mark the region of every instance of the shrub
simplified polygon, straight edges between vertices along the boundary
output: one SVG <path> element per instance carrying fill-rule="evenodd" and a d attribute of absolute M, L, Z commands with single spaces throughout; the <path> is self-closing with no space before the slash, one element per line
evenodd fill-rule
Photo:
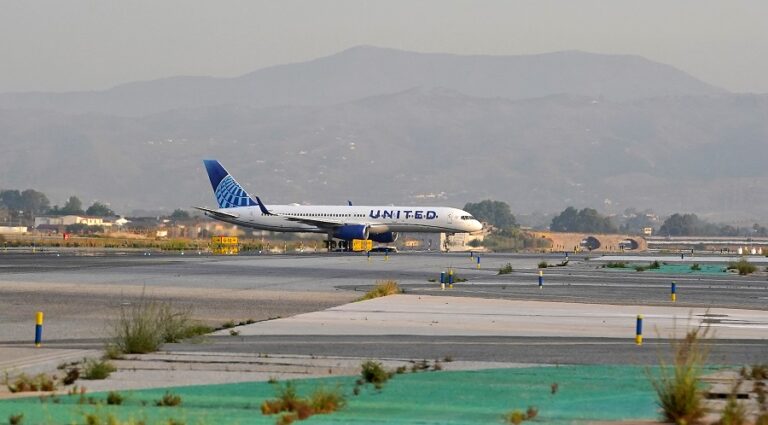
<path fill-rule="evenodd" d="M 174 343 L 186 339 L 204 335 L 213 331 L 212 327 L 195 322 L 192 318 L 192 308 L 188 306 L 180 309 L 173 308 L 171 303 L 160 303 L 160 318 L 163 324 L 163 342 L 168 343 Z"/>
<path fill-rule="evenodd" d="M 74 383 L 80 376 L 80 372 L 78 368 L 74 367 L 73 367 L 69 369 L 68 368 L 66 376 L 62 379 L 62 383 L 65 385 L 70 385 Z"/>
<path fill-rule="evenodd" d="M 294 413 L 287 413 L 282 415 L 281 415 L 276 422 L 277 425 L 289 425 L 291 424 L 298 419 L 296 414 Z"/>
<path fill-rule="evenodd" d="M 654 260 L 648 267 L 648 269 L 658 269 L 662 266 L 661 265 L 658 260 Z"/>
<path fill-rule="evenodd" d="M 286 411 L 291 412 L 296 412 L 301 404 L 307 405 L 307 403 L 299 398 L 294 383 L 289 381 L 284 384 L 286 385 L 279 385 L 276 390 L 277 394 L 277 399 L 267 400 L 262 403 L 261 408 L 262 414 L 267 415 L 279 413 Z"/>
<path fill-rule="evenodd" d="M 124 398 L 120 393 L 113 391 L 112 391 L 108 393 L 107 398 L 106 400 L 108 405 L 122 405 Z"/>
<path fill-rule="evenodd" d="M 752 273 L 756 271 L 757 267 L 753 264 L 746 260 L 747 259 L 742 258 L 737 262 L 732 262 L 727 265 L 727 270 L 737 270 L 739 275 L 747 275 Z"/>
<path fill-rule="evenodd" d="M 112 327 L 113 344 L 123 353 L 132 354 L 142 354 L 157 351 L 163 342 L 163 332 L 160 320 L 159 307 L 158 303 L 146 300 L 142 297 L 139 302 L 130 306 L 122 307 L 118 318 Z"/>
<path fill-rule="evenodd" d="M 756 364 L 751 366 L 751 370 L 750 377 L 754 380 L 761 380 L 768 379 L 768 364 Z"/>
<path fill-rule="evenodd" d="M 386 382 L 389 378 L 389 373 L 385 371 L 381 363 L 370 360 L 365 362 L 361 366 L 361 372 L 362 378 L 364 382 L 378 384 L 382 384 Z"/>
<path fill-rule="evenodd" d="M 310 398 L 310 405 L 314 413 L 321 414 L 331 413 L 344 407 L 347 402 L 339 386 L 331 390 L 319 386 L 312 394 Z"/>
<path fill-rule="evenodd" d="M 181 405 L 182 401 L 181 397 L 168 391 L 167 390 L 161 399 L 155 402 L 155 405 L 159 407 L 173 407 Z"/>
<path fill-rule="evenodd" d="M 620 262 L 614 262 L 610 261 L 604 266 L 607 268 L 626 268 L 627 266 L 627 264 L 628 263 L 619 261 Z"/>
<path fill-rule="evenodd" d="M 45 374 L 39 374 L 34 377 L 30 377 L 25 374 L 21 374 L 12 381 L 6 376 L 6 383 L 7 387 L 11 393 L 47 391 L 54 391 L 56 388 L 56 384 L 53 378 Z"/>
<path fill-rule="evenodd" d="M 18 414 L 13 414 L 9 415 L 8 422 L 11 425 L 22 425 L 24 416 L 22 412 Z"/>
<path fill-rule="evenodd" d="M 333 412 L 342 408 L 347 404 L 340 387 L 330 390 L 323 387 L 317 388 L 308 399 L 302 398 L 298 396 L 295 385 L 290 381 L 283 386 L 277 388 L 276 398 L 264 401 L 261 406 L 261 414 L 268 415 L 286 412 L 278 418 L 277 423 L 282 423 L 286 420 L 294 421 L 297 420 L 303 420 L 315 414 L 324 414 Z M 357 393 L 359 393 L 359 387 L 356 385 Z"/>
<path fill-rule="evenodd" d="M 512 266 L 511 263 L 507 263 L 507 264 L 500 268 L 498 272 L 498 275 L 509 274 L 513 272 L 514 271 Z"/>
<path fill-rule="evenodd" d="M 98 410 L 94 412 L 82 413 L 83 417 L 83 421 L 77 423 L 84 423 L 87 425 L 143 425 L 146 423 L 143 419 L 138 421 L 132 420 L 122 421 L 113 414 L 109 413 L 99 412 Z M 184 422 L 169 417 L 166 421 L 156 423 L 171 425 L 184 425 Z"/>
<path fill-rule="evenodd" d="M 538 408 L 534 406 L 529 406 L 526 411 L 526 419 L 534 419 L 538 414 Z"/>
<path fill-rule="evenodd" d="M 209 332 L 210 329 L 193 322 L 191 318 L 192 312 L 191 308 L 176 309 L 170 302 L 160 302 L 147 300 L 142 293 L 140 300 L 136 303 L 126 307 L 122 307 L 118 318 L 112 325 L 111 334 L 113 340 L 112 344 L 120 353 L 133 354 L 142 354 L 157 351 L 163 343 L 177 342 L 181 339 Z"/>
<path fill-rule="evenodd" d="M 83 378 L 90 380 L 102 380 L 107 378 L 112 372 L 116 371 L 115 365 L 106 360 L 98 360 L 90 359 L 85 362 L 84 367 L 84 371 Z"/>
<path fill-rule="evenodd" d="M 429 364 L 426 360 L 422 360 L 414 363 L 411 368 L 412 372 L 417 372 L 423 370 L 428 370 L 429 368 Z"/>
<path fill-rule="evenodd" d="M 125 358 L 123 352 L 116 345 L 112 343 L 105 344 L 104 358 L 114 360 L 121 360 Z"/>
<path fill-rule="evenodd" d="M 647 267 L 641 266 L 640 267 L 639 265 L 634 267 L 635 271 L 639 272 L 643 272 L 643 271 L 647 270 Z"/>
<path fill-rule="evenodd" d="M 543 269 L 548 267 L 548 263 L 546 261 L 542 261 L 538 263 L 538 268 Z"/>
<path fill-rule="evenodd" d="M 529 406 L 525 412 L 520 410 L 516 409 L 504 415 L 505 422 L 517 425 L 521 423 L 526 420 L 531 420 L 535 418 L 538 414 L 538 408 L 534 406 Z"/>
<path fill-rule="evenodd" d="M 507 413 L 504 417 L 506 423 L 510 423 L 515 425 L 519 425 L 521 423 L 525 420 L 525 413 L 520 410 L 514 410 L 514 411 Z"/>
<path fill-rule="evenodd" d="M 367 292 L 364 296 L 359 299 L 360 301 L 367 300 L 390 295 L 403 293 L 396 281 L 392 280 L 384 280 L 382 281 L 377 281 L 375 287 L 371 291 Z"/>
<path fill-rule="evenodd" d="M 701 269 L 700 265 L 698 263 L 694 263 L 690 268 L 690 270 L 695 271 L 700 271 Z"/>
<path fill-rule="evenodd" d="M 736 393 L 738 387 L 741 382 L 737 382 L 728 398 L 721 417 L 717 424 L 722 425 L 747 425 L 747 412 L 745 406 L 737 400 Z"/>
<path fill-rule="evenodd" d="M 703 365 L 706 361 L 707 355 L 706 349 L 702 345 L 702 340 L 706 338 L 707 330 L 700 327 L 688 332 L 683 340 L 674 342 L 672 346 L 673 350 L 673 357 L 671 365 L 660 359 L 659 377 L 651 377 L 651 382 L 658 398 L 657 403 L 661 408 L 665 420 L 680 425 L 690 425 L 699 423 L 706 411 L 702 403 L 703 398 L 699 388 Z"/>

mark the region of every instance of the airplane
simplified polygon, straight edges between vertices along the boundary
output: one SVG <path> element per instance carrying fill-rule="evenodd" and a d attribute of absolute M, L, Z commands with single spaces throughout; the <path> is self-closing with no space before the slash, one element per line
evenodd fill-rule
<path fill-rule="evenodd" d="M 347 205 L 274 205 L 268 206 L 257 196 L 250 196 L 224 168 L 217 160 L 203 160 L 219 209 L 195 207 L 211 218 L 244 227 L 277 232 L 301 232 L 327 234 L 329 245 L 333 238 L 348 241 L 356 239 L 370 240 L 381 243 L 391 243 L 397 240 L 399 233 L 403 232 L 446 233 L 469 233 L 482 230 L 482 224 L 469 213 L 459 209 L 447 207 L 414 206 L 410 207 L 396 206 L 353 206 L 350 200 Z"/>

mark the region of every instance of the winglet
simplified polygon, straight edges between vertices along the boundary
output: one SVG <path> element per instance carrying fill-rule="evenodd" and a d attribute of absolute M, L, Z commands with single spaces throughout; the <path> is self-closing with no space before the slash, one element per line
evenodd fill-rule
<path fill-rule="evenodd" d="M 347 201 L 349 206 L 352 206 L 353 205 L 351 200 L 349 200 Z"/>
<path fill-rule="evenodd" d="M 258 196 L 255 197 L 258 205 L 261 211 L 264 215 L 273 215 L 266 207 L 263 202 L 262 202 Z"/>

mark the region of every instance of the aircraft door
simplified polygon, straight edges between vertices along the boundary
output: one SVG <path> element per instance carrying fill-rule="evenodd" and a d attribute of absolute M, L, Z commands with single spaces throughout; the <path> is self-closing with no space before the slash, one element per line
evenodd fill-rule
<path fill-rule="evenodd" d="M 449 225 L 453 224 L 453 213 L 448 213 L 447 218 L 447 222 Z"/>

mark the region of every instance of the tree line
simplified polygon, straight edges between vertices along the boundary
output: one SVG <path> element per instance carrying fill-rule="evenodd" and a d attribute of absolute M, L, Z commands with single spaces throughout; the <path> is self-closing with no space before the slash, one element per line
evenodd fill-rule
<path fill-rule="evenodd" d="M 83 209 L 82 201 L 76 196 L 70 196 L 64 205 L 60 207 L 57 205 L 50 206 L 50 201 L 44 193 L 32 189 L 28 189 L 23 191 L 15 190 L 0 190 L 0 207 L 6 209 L 11 212 L 14 216 L 21 212 L 26 216 L 31 217 L 42 215 L 86 215 L 103 217 L 116 216 L 115 212 L 105 204 L 99 202 L 95 202 L 86 209 Z"/>
<path fill-rule="evenodd" d="M 585 233 L 598 233 L 639 232 L 645 227 L 653 227 L 653 223 L 647 218 L 653 213 L 648 210 L 640 213 L 633 209 L 629 209 L 625 212 L 627 216 L 621 225 L 617 225 L 613 218 L 602 214 L 592 208 L 584 208 L 580 210 L 570 206 L 551 219 L 549 227 L 551 231 Z M 758 224 L 746 227 L 740 227 L 727 224 L 717 224 L 706 221 L 691 213 L 675 213 L 668 217 L 657 230 L 656 234 L 664 236 L 751 236 L 768 237 L 768 229 Z M 496 230 L 497 235 L 508 235 L 518 234 L 519 227 L 509 205 L 505 202 L 490 200 L 485 200 L 477 203 L 466 203 L 464 209 L 482 222 L 492 225 Z"/>

